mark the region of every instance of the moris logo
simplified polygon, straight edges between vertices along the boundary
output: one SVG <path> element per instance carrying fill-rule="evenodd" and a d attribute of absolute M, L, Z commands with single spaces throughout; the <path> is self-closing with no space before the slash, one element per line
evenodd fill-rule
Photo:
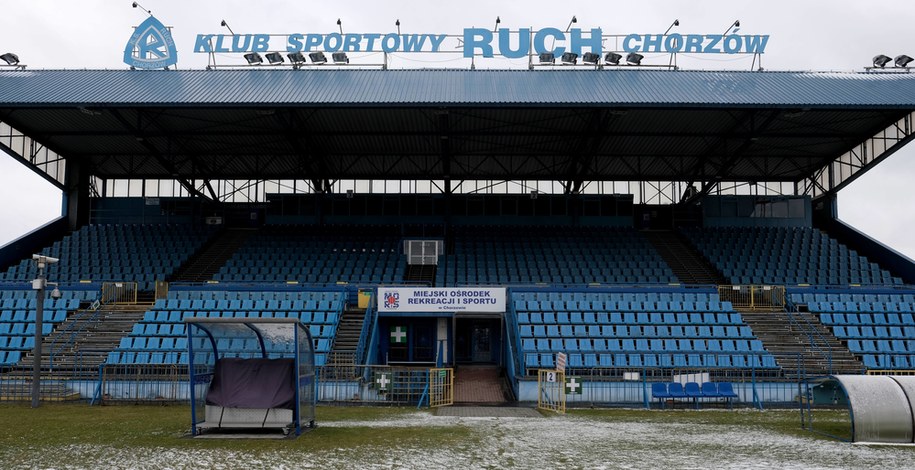
<path fill-rule="evenodd" d="M 393 292 L 385 293 L 384 302 L 385 308 L 394 309 L 399 308 L 399 293 Z"/>
<path fill-rule="evenodd" d="M 124 55 L 124 62 L 133 68 L 142 69 L 154 69 L 165 68 L 177 64 L 177 52 L 174 41 L 169 30 L 158 20 L 151 15 L 135 29 L 134 33 L 130 38 L 125 48 Z"/>

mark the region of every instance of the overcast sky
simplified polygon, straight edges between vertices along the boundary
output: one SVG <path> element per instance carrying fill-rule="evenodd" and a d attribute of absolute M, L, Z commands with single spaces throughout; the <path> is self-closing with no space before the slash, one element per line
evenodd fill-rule
<path fill-rule="evenodd" d="M 192 53 L 196 33 L 225 33 L 219 22 L 224 18 L 236 33 L 329 33 L 337 30 L 336 20 L 340 17 L 345 32 L 393 32 L 398 18 L 404 33 L 460 33 L 466 27 L 494 27 L 496 15 L 502 18 L 502 28 L 565 28 L 574 14 L 581 29 L 602 28 L 604 34 L 661 33 L 677 18 L 681 21 L 675 32 L 704 34 L 723 33 L 736 18 L 741 21 L 741 34 L 771 34 L 762 65 L 768 70 L 860 71 L 877 54 L 915 56 L 915 2 L 906 0 L 872 2 L 857 0 L 808 1 L 804 0 L 734 1 L 644 1 L 640 2 L 584 1 L 417 1 L 360 1 L 336 2 L 201 0 L 146 0 L 139 3 L 172 29 L 179 53 L 179 69 L 203 69 L 207 63 L 207 55 Z M 148 16 L 139 9 L 131 8 L 131 1 L 95 0 L 5 0 L 0 18 L 0 52 L 15 52 L 30 69 L 60 68 L 125 69 L 121 56 L 133 28 Z M 915 147 L 909 145 L 839 193 L 839 217 L 911 258 L 915 256 L 915 213 L 911 189 L 915 172 Z M 0 245 L 12 240 L 61 214 L 61 197 L 57 190 L 10 157 L 0 159 Z M 747 57 L 680 56 L 679 63 L 683 69 L 751 69 Z M 456 57 L 400 56 L 392 59 L 393 68 L 468 67 L 468 62 Z M 502 68 L 519 65 L 503 59 L 495 59 L 482 66 Z M 218 63 L 242 62 L 238 55 L 219 55 Z"/>

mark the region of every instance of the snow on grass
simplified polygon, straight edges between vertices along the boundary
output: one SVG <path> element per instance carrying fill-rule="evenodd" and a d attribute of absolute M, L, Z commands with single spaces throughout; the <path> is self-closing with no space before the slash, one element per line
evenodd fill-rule
<path fill-rule="evenodd" d="M 15 449 L 0 449 L 0 467 L 11 469 L 41 468 L 182 469 L 201 468 L 224 469 L 366 468 L 373 469 L 408 468 L 587 468 L 606 469 L 677 468 L 769 469 L 774 468 L 915 468 L 915 450 L 907 448 L 859 446 L 816 438 L 812 435 L 784 435 L 766 427 L 767 413 L 759 413 L 759 425 L 695 424 L 676 422 L 677 413 L 657 415 L 672 422 L 615 421 L 587 416 L 557 416 L 546 418 L 483 418 L 437 417 L 427 412 L 416 412 L 375 420 L 322 422 L 314 433 L 320 433 L 322 428 L 362 428 L 382 434 L 388 429 L 415 429 L 415 439 L 409 442 L 395 441 L 345 447 L 332 445 L 312 451 L 297 449 L 294 441 L 283 441 L 260 448 L 239 449 L 224 440 L 216 448 L 201 441 L 183 441 L 173 448 L 75 444 L 45 448 L 31 446 Z M 424 443 L 423 435 L 450 429 L 470 435 L 438 446 L 439 439 Z M 315 435 L 307 433 L 297 440 L 307 440 Z"/>

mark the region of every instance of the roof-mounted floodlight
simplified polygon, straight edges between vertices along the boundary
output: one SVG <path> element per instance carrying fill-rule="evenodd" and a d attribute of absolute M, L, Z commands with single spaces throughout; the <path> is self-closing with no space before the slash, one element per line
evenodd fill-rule
<path fill-rule="evenodd" d="M 892 59 L 885 55 L 881 54 L 876 56 L 873 59 L 873 64 L 875 67 L 884 68 L 886 64 L 890 62 Z"/>
<path fill-rule="evenodd" d="M 635 66 L 641 65 L 641 62 L 644 58 L 644 56 L 640 54 L 634 52 L 630 53 L 626 56 L 626 62 L 630 64 L 631 65 L 637 65 Z"/>
<path fill-rule="evenodd" d="M 666 36 L 670 31 L 673 27 L 681 25 L 680 24 L 678 19 L 675 19 L 667 29 L 664 34 Z"/>
<path fill-rule="evenodd" d="M 270 52 L 265 55 L 266 58 L 271 65 L 276 65 L 283 64 L 285 61 L 281 53 L 277 52 Z"/>
<path fill-rule="evenodd" d="M 295 66 L 301 65 L 306 62 L 306 58 L 302 52 L 293 52 L 286 54 L 292 64 Z"/>
<path fill-rule="evenodd" d="M 259 53 L 255 52 L 244 54 L 244 57 L 247 61 L 249 65 L 259 65 L 263 63 L 263 59 Z"/>
<path fill-rule="evenodd" d="M 555 63 L 555 55 L 552 53 L 540 53 L 539 58 L 540 65 L 541 64 L 551 64 Z"/>
<path fill-rule="evenodd" d="M 577 64 L 578 54 L 571 52 L 566 52 L 562 54 L 561 59 L 562 63 L 567 64 L 573 65 Z"/>
<path fill-rule="evenodd" d="M 565 30 L 567 33 L 570 31 L 572 24 L 576 24 L 578 20 L 577 21 L 577 17 L 573 15 L 573 16 L 570 21 L 570 22 Z"/>
<path fill-rule="evenodd" d="M 586 52 L 582 57 L 583 63 L 594 65 L 598 64 L 600 60 L 600 55 L 592 52 Z"/>
<path fill-rule="evenodd" d="M 16 54 L 8 52 L 0 55 L 0 60 L 2 60 L 11 66 L 15 66 L 19 64 L 19 58 Z"/>
<path fill-rule="evenodd" d="M 907 67 L 909 63 L 911 63 L 914 59 L 907 55 L 903 54 L 896 57 L 895 56 L 894 63 L 896 67 Z"/>
<path fill-rule="evenodd" d="M 314 64 L 323 64 L 327 62 L 327 59 L 323 52 L 313 52 L 309 54 L 309 57 Z"/>
<path fill-rule="evenodd" d="M 349 63 L 349 59 L 346 53 L 344 52 L 335 52 L 333 53 L 332 54 L 332 59 L 335 64 L 347 64 Z"/>
<path fill-rule="evenodd" d="M 614 52 L 607 52 L 604 58 L 605 62 L 614 65 L 619 65 L 621 58 L 622 60 L 622 55 L 619 54 Z"/>
<path fill-rule="evenodd" d="M 227 28 L 232 35 L 235 36 L 235 34 L 234 32 L 226 21 L 223 19 L 220 24 L 223 27 Z"/>

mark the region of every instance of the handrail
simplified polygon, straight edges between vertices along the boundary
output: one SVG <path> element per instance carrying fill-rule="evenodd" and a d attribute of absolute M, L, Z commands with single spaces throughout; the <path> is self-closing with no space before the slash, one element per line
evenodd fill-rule
<path fill-rule="evenodd" d="M 823 349 L 829 349 L 828 342 L 812 324 L 805 318 L 803 319 L 805 326 L 803 329 L 807 335 L 812 349 L 816 351 L 827 361 L 829 374 L 833 372 L 832 367 L 832 356 L 831 352 L 827 352 Z M 793 314 L 791 310 L 797 311 L 796 305 L 786 298 L 785 305 L 785 310 L 789 321 L 800 329 L 802 327 Z M 822 343 L 823 348 L 819 347 Z"/>
<path fill-rule="evenodd" d="M 98 324 L 101 314 L 100 310 L 102 303 L 97 299 L 86 309 L 77 311 L 76 315 L 74 315 L 73 322 L 68 324 L 52 342 L 49 346 L 49 367 L 53 367 L 54 357 L 74 344 L 78 336 L 85 331 L 90 324 Z M 58 343 L 58 338 L 63 338 L 66 337 L 66 341 Z"/>
<path fill-rule="evenodd" d="M 517 314 L 514 305 L 513 297 L 511 291 L 507 295 L 507 303 L 505 323 L 506 325 L 506 335 L 508 339 L 510 360 L 515 361 L 512 363 L 515 374 L 519 371 L 527 374 L 522 359 L 520 337 L 518 334 Z"/>
<path fill-rule="evenodd" d="M 366 309 L 361 330 L 358 344 L 356 350 L 356 360 L 365 365 L 365 354 L 366 342 L 369 326 L 374 318 L 374 300 L 375 296 L 374 291 L 370 296 L 368 305 Z"/>

